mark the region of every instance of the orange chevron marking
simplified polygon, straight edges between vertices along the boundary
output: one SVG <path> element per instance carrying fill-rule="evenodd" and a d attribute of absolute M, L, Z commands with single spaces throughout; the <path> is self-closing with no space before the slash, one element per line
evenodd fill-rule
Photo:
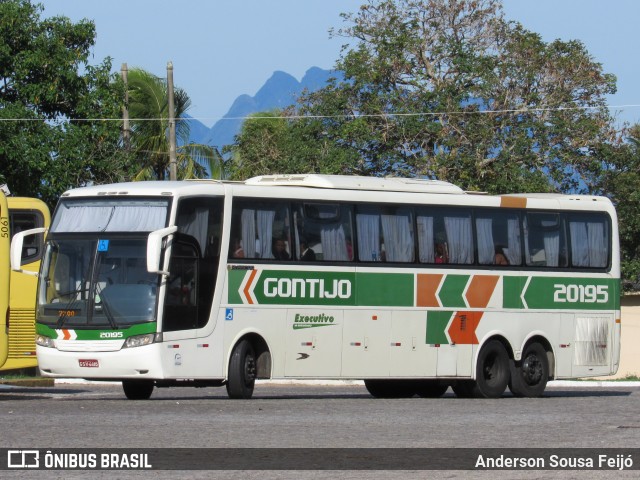
<path fill-rule="evenodd" d="M 501 202 L 500 203 L 500 207 L 505 208 L 525 208 L 527 204 L 527 198 L 519 197 L 515 197 L 504 196 L 500 197 Z"/>
<path fill-rule="evenodd" d="M 441 282 L 444 275 L 442 274 L 417 274 L 417 306 L 426 307 L 439 307 L 440 305 L 436 295 L 437 290 Z"/>
<path fill-rule="evenodd" d="M 470 308 L 486 308 L 497 284 L 500 278 L 500 275 L 474 275 L 466 292 L 466 298 Z"/>
<path fill-rule="evenodd" d="M 67 329 L 62 329 L 64 335 L 63 336 L 63 340 L 69 340 L 71 338 L 71 334 L 69 330 Z"/>
<path fill-rule="evenodd" d="M 252 304 L 254 303 L 250 295 L 250 289 L 255 277 L 257 273 L 257 270 L 252 270 L 249 276 L 249 278 L 247 282 L 243 291 L 244 294 L 248 304 Z"/>
<path fill-rule="evenodd" d="M 479 342 L 476 335 L 476 330 L 479 324 L 483 314 L 483 312 L 456 312 L 455 316 L 448 331 L 451 341 L 455 344 L 478 344 Z"/>

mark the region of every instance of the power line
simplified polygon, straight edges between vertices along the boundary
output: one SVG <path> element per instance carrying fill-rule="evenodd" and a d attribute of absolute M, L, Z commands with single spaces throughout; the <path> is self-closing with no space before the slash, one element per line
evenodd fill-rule
<path fill-rule="evenodd" d="M 625 105 L 581 106 L 559 107 L 543 107 L 512 109 L 494 110 L 459 111 L 431 112 L 382 113 L 378 114 L 362 114 L 358 113 L 333 115 L 270 115 L 258 116 L 252 115 L 237 117 L 199 117 L 179 118 L 175 120 L 184 122 L 192 120 L 201 121 L 205 120 L 226 121 L 249 120 L 286 119 L 320 119 L 343 118 L 378 118 L 401 117 L 437 116 L 446 115 L 471 115 L 484 114 L 517 113 L 515 114 L 561 111 L 595 110 L 604 107 L 610 109 L 640 108 L 640 104 L 627 104 Z M 123 118 L 65 118 L 61 123 L 67 123 L 72 121 L 79 122 L 122 122 Z M 32 121 L 40 122 L 52 120 L 40 118 L 0 118 L 0 122 L 9 122 Z M 129 118 L 129 122 L 164 121 L 169 121 L 163 117 L 156 118 Z"/>

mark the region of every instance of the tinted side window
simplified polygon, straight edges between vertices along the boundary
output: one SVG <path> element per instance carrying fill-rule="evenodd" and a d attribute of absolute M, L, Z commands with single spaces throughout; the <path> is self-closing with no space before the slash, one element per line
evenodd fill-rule
<path fill-rule="evenodd" d="M 358 248 L 358 257 L 361 262 L 385 262 L 408 263 L 414 261 L 415 254 L 412 209 L 400 206 L 378 206 L 362 205 L 357 207 L 356 220 Z"/>
<path fill-rule="evenodd" d="M 526 265 L 531 266 L 554 267 L 566 267 L 568 263 L 568 258 L 566 244 L 566 236 L 564 226 L 564 222 L 560 214 L 556 213 L 528 213 L 525 218 L 524 224 L 525 244 L 525 257 Z"/>
<path fill-rule="evenodd" d="M 44 226 L 44 219 L 41 212 L 34 210 L 10 210 L 10 231 L 12 236 L 16 233 Z M 22 253 L 22 264 L 30 263 L 39 259 L 42 255 L 44 239 L 42 234 L 27 236 L 24 241 Z"/>
<path fill-rule="evenodd" d="M 504 210 L 478 210 L 475 219 L 478 259 L 479 265 L 494 265 L 498 267 L 507 266 L 518 266 L 522 264 L 522 255 L 520 221 L 520 217 L 517 212 Z"/>
<path fill-rule="evenodd" d="M 295 205 L 293 215 L 296 249 L 296 258 L 302 261 L 313 261 L 340 262 L 353 260 L 353 233 L 352 210 L 351 206 L 334 203 L 304 203 Z"/>
<path fill-rule="evenodd" d="M 571 248 L 571 266 L 579 268 L 604 268 L 608 265 L 610 254 L 610 238 L 608 217 L 606 215 L 594 213 L 586 214 L 568 214 L 570 242 Z"/>
<path fill-rule="evenodd" d="M 472 264 L 474 260 L 474 248 L 471 215 L 468 211 L 436 207 L 422 207 L 417 210 L 416 221 L 418 232 L 418 243 L 419 259 L 420 263 L 439 264 Z"/>
<path fill-rule="evenodd" d="M 288 261 L 292 260 L 293 246 L 293 240 L 291 236 L 289 207 L 288 203 L 265 201 L 261 199 L 254 200 L 235 200 L 233 208 L 231 237 L 229 254 L 231 258 L 264 259 L 269 260 Z"/>

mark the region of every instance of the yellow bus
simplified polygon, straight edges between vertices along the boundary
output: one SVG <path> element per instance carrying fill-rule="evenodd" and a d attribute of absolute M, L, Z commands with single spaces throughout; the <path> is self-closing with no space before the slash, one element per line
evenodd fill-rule
<path fill-rule="evenodd" d="M 44 239 L 44 233 L 28 237 L 22 248 L 21 268 L 25 271 L 34 273 L 34 275 L 25 275 L 18 272 L 11 272 L 7 286 L 10 285 L 9 304 L 9 313 L 7 317 L 8 343 L 6 355 L 0 365 L 0 370 L 13 370 L 37 367 L 37 361 L 35 351 L 35 294 L 37 286 L 37 276 L 43 251 Z M 36 228 L 47 228 L 50 223 L 50 213 L 46 204 L 39 199 L 26 197 L 11 197 L 6 197 L 8 216 L 5 220 L 3 210 L 3 235 L 6 233 L 10 239 L 15 233 Z M 8 252 L 2 259 L 3 279 L 6 275 L 4 269 L 9 272 Z"/>
<path fill-rule="evenodd" d="M 4 193 L 0 188 L 0 365 L 5 363 L 8 353 L 8 330 L 9 308 L 9 283 L 10 273 L 9 252 L 10 244 L 8 207 L 6 198 Z"/>

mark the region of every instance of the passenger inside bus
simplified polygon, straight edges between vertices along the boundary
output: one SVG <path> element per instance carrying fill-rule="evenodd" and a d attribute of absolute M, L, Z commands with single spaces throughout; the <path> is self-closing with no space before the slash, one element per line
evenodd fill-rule
<path fill-rule="evenodd" d="M 290 256 L 286 249 L 286 245 L 284 240 L 280 238 L 276 238 L 273 242 L 273 247 L 272 251 L 273 255 L 276 260 L 290 260 Z"/>
<path fill-rule="evenodd" d="M 303 239 L 300 243 L 300 260 L 303 261 L 316 261 L 316 255 L 313 249 L 310 248 L 307 241 Z"/>

